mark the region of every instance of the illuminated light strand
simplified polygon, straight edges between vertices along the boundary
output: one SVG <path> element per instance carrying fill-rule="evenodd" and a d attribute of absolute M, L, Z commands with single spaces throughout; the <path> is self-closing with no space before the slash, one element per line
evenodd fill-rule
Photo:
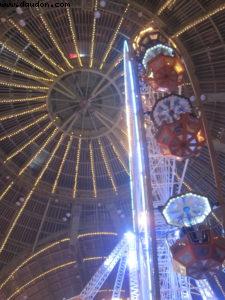
<path fill-rule="evenodd" d="M 9 99 L 0 99 L 0 103 L 17 103 L 31 101 L 47 100 L 47 96 L 39 96 L 35 97 L 29 97 L 25 98 Z"/>
<path fill-rule="evenodd" d="M 29 262 L 36 257 L 50 249 L 60 244 L 71 240 L 69 238 L 65 238 L 61 240 L 60 240 L 49 245 L 43 248 L 36 252 L 32 255 L 26 259 L 18 266 L 14 269 L 11 273 L 0 285 L 0 289 L 1 289 L 7 284 L 10 279 L 13 279 L 14 275 L 23 267 Z"/>
<path fill-rule="evenodd" d="M 46 146 L 52 139 L 58 131 L 57 127 L 44 143 L 41 147 L 29 161 L 25 165 L 19 172 L 17 178 L 22 175 L 29 166 L 37 157 L 43 150 Z M 5 190 L 1 196 L 0 199 L 1 201 L 2 199 L 7 193 L 12 186 L 14 182 L 12 181 L 9 185 Z"/>
<path fill-rule="evenodd" d="M 95 0 L 94 13 L 93 24 L 92 31 L 91 42 L 90 57 L 89 67 L 92 68 L 93 64 L 94 51 L 95 41 L 96 24 L 96 20 L 97 22 L 95 15 L 96 10 L 97 12 L 98 4 L 98 0 Z"/>
<path fill-rule="evenodd" d="M 92 179 L 93 187 L 94 197 L 97 197 L 96 180 L 95 173 L 94 159 L 93 155 L 93 151 L 92 142 L 90 142 L 89 147 L 90 156 L 91 166 Z"/>
<path fill-rule="evenodd" d="M 80 55 L 77 43 L 77 37 L 76 33 L 74 29 L 74 23 L 70 9 L 70 8 L 66 7 L 68 8 L 66 8 L 69 22 L 69 25 L 72 37 L 74 47 L 75 51 L 76 55 L 77 53 L 79 63 L 82 68 L 83 66 L 82 61 Z"/>
<path fill-rule="evenodd" d="M 43 16 L 43 15 L 40 14 L 39 16 L 47 31 L 54 45 L 57 49 L 58 51 L 61 55 L 63 59 L 66 63 L 69 68 L 72 69 L 73 69 L 73 67 L 68 60 L 65 55 L 61 48 L 59 46 L 58 42 L 57 42 L 55 37 L 47 21 Z"/>
<path fill-rule="evenodd" d="M 0 121 L 2 121 L 6 120 L 20 116 L 26 115 L 29 114 L 36 112 L 43 111 L 41 110 L 46 110 L 47 106 L 45 103 L 44 105 L 42 105 L 38 107 L 32 108 L 34 109 L 29 109 L 24 111 L 13 114 L 7 115 L 0 117 Z"/>
<path fill-rule="evenodd" d="M 50 249 L 62 243 L 64 243 L 70 241 L 70 238 L 65 238 L 58 241 L 52 243 L 39 250 L 26 259 L 12 271 L 8 277 L 0 284 L 0 289 L 2 289 L 7 283 L 10 279 L 13 279 L 14 275 L 23 267 L 33 259 Z M 77 239 L 90 236 L 107 235 L 113 236 L 117 236 L 119 235 L 115 232 L 94 232 L 90 233 L 87 233 L 78 235 Z"/>
<path fill-rule="evenodd" d="M 183 185 L 189 190 L 187 191 L 192 191 L 192 190 L 191 186 L 184 181 L 183 180 Z M 177 173 L 176 176 L 179 181 L 181 178 Z"/>
<path fill-rule="evenodd" d="M 53 122 L 49 122 L 49 123 L 42 131 L 37 134 L 30 140 L 26 143 L 20 148 L 16 151 L 9 155 L 5 161 L 3 162 L 5 163 L 12 159 L 14 157 L 21 152 L 27 147 L 33 143 L 35 141 L 45 132 L 53 125 Z"/>
<path fill-rule="evenodd" d="M 21 132 L 22 132 L 31 127 L 32 127 L 37 124 L 43 120 L 44 120 L 49 117 L 48 116 L 46 113 L 44 116 L 42 116 L 33 122 L 13 132 L 9 134 L 5 135 L 1 137 L 0 136 L 0 141 L 2 141 L 8 138 L 10 138 L 20 133 Z"/>
<path fill-rule="evenodd" d="M 105 149 L 104 149 L 100 140 L 99 138 L 98 140 L 98 144 L 99 142 L 100 149 L 102 156 L 107 172 L 107 173 L 109 177 L 114 191 L 117 192 L 117 188 L 113 177 L 111 172 L 109 164 L 107 158 L 105 151 Z"/>
<path fill-rule="evenodd" d="M 8 192 L 14 183 L 14 181 L 11 181 L 8 186 L 3 192 L 0 196 L 0 200 L 4 199 L 3 198 Z"/>
<path fill-rule="evenodd" d="M 23 84 L 16 83 L 14 82 L 0 81 L 0 85 L 6 86 L 9 87 L 21 88 L 35 90 L 49 90 L 49 87 L 40 86 L 36 86 Z"/>
<path fill-rule="evenodd" d="M 114 236 L 118 236 L 118 234 L 114 232 L 89 232 L 91 233 L 86 233 L 78 235 L 77 237 L 78 239 L 86 237 L 99 236 L 104 235 L 108 236 L 109 235 Z"/>
<path fill-rule="evenodd" d="M 27 283 L 20 287 L 12 294 L 7 298 L 7 300 L 11 300 L 13 298 L 21 292 L 26 288 L 38 280 L 42 279 L 44 277 L 49 274 L 53 272 L 64 268 L 68 266 L 74 265 L 77 262 L 74 260 L 57 266 L 52 268 L 49 270 L 42 273 L 31 280 L 27 282 Z"/>
<path fill-rule="evenodd" d="M 211 212 L 212 215 L 218 223 L 219 224 L 220 224 L 222 228 L 223 226 L 223 222 L 216 216 L 214 212 Z"/>
<path fill-rule="evenodd" d="M 60 145 L 63 138 L 63 134 L 62 134 L 55 148 L 51 154 L 50 158 L 48 160 L 37 178 L 31 190 L 24 200 L 23 204 L 20 209 L 14 220 L 5 237 L 0 248 L 0 255 L 4 249 L 6 244 L 7 244 L 8 240 L 20 217 L 27 205 L 30 199 L 36 188 L 43 176 L 48 167 L 52 160 L 54 156 Z"/>
<path fill-rule="evenodd" d="M 189 184 L 188 184 L 185 182 L 183 182 L 183 183 L 188 190 L 191 191 L 192 191 L 192 189 Z"/>
<path fill-rule="evenodd" d="M 170 47 L 162 44 L 158 44 L 150 48 L 146 51 L 144 56 L 142 62 L 145 68 L 147 68 L 148 62 L 152 59 L 154 59 L 157 54 L 158 56 L 158 51 L 161 50 L 160 52 L 164 55 L 172 57 L 174 56 L 174 52 L 173 48 Z M 154 52 L 156 49 L 156 53 Z"/>
<path fill-rule="evenodd" d="M 223 4 L 218 7 L 212 10 L 206 14 L 201 17 L 197 18 L 194 22 L 192 22 L 185 26 L 180 30 L 176 32 L 173 36 L 174 37 L 178 37 L 185 32 L 191 29 L 201 23 L 205 21 L 214 15 L 224 10 L 225 10 L 225 4 Z"/>
<path fill-rule="evenodd" d="M 83 259 L 83 262 L 91 261 L 100 260 L 104 260 L 108 257 L 102 256 L 96 256 L 94 257 L 88 257 Z"/>
<path fill-rule="evenodd" d="M 101 64 L 100 66 L 100 70 L 102 69 L 107 59 L 109 54 L 116 39 L 122 24 L 126 14 L 129 8 L 130 4 L 128 3 L 124 12 L 121 18 L 119 23 L 118 24 L 116 29 L 109 44 L 109 46 L 106 51 Z"/>
<path fill-rule="evenodd" d="M 0 41 L 0 44 L 6 49 L 10 52 L 17 56 L 19 58 L 26 62 L 33 67 L 48 75 L 55 77 L 57 77 L 57 75 L 45 69 L 31 61 L 30 59 L 26 58 L 26 56 L 21 53 L 17 52 L 14 48 Z"/>
<path fill-rule="evenodd" d="M 175 3 L 177 1 L 175 0 L 167 0 L 159 9 L 157 13 L 158 16 L 161 15 L 164 10 Z"/>
<path fill-rule="evenodd" d="M 15 27 L 19 32 L 21 34 L 26 38 L 28 42 L 32 44 L 48 61 L 55 67 L 63 72 L 65 72 L 65 70 L 50 58 L 44 51 L 41 47 L 37 45 L 27 32 L 16 24 L 12 19 L 8 19 L 9 23 Z"/>
<path fill-rule="evenodd" d="M 35 154 L 25 165 L 19 172 L 18 176 L 22 175 L 25 171 L 30 165 L 37 157 L 44 149 L 50 142 L 56 134 L 58 131 L 57 127 L 52 133 L 46 140 L 42 146 L 40 148 Z"/>
<path fill-rule="evenodd" d="M 223 295 L 225 298 L 225 293 L 224 289 L 219 280 L 217 276 L 216 275 L 212 276 L 214 277 L 214 281 L 215 280 Z"/>
<path fill-rule="evenodd" d="M 77 189 L 78 176 L 79 170 L 80 159 L 81 145 L 81 139 L 79 139 L 77 153 L 76 165 L 75 170 L 74 184 L 73 191 L 73 198 L 75 198 L 76 197 Z"/>
<path fill-rule="evenodd" d="M 63 167 L 65 163 L 65 161 L 67 157 L 69 150 L 70 149 L 73 138 L 71 135 L 70 138 L 67 144 L 65 153 L 64 154 L 63 158 L 60 165 L 59 169 L 57 173 L 57 175 L 52 188 L 52 193 L 55 193 L 58 183 L 60 177 L 62 172 Z"/>
<path fill-rule="evenodd" d="M 154 30 L 155 29 L 151 26 L 148 27 L 140 32 L 134 39 L 133 46 L 135 50 L 139 47 L 139 43 L 142 37 L 147 33 L 153 32 Z"/>
<path fill-rule="evenodd" d="M 114 152 L 116 155 L 116 156 L 123 167 L 128 175 L 130 175 L 129 171 L 124 161 L 122 160 L 120 155 L 118 151 L 115 146 L 111 143 L 112 148 Z"/>
<path fill-rule="evenodd" d="M 28 78 L 30 78 L 36 80 L 42 81 L 53 82 L 53 80 L 48 78 L 38 76 L 30 74 L 29 75 L 29 70 L 26 71 L 28 72 L 24 72 L 20 70 L 19 69 L 14 67 L 8 66 L 6 64 L 0 63 L 0 67 L 14 73 L 22 75 Z"/>
<path fill-rule="evenodd" d="M 191 86 L 191 83 L 189 82 L 185 82 L 180 85 L 182 86 Z"/>

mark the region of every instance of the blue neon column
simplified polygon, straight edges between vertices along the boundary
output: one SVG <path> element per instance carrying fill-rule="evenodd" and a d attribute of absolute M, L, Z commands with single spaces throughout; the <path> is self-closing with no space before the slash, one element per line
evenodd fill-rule
<path fill-rule="evenodd" d="M 130 185 L 133 219 L 133 225 L 136 236 L 137 250 L 138 272 L 139 283 L 140 299 L 145 300 L 149 299 L 151 300 L 160 299 L 159 290 L 159 283 L 156 275 L 158 268 L 157 264 L 156 243 L 154 232 L 154 223 L 152 199 L 150 178 L 149 171 L 149 163 L 147 155 L 147 146 L 145 140 L 143 126 L 143 122 L 141 114 L 141 103 L 137 80 L 135 76 L 135 71 L 134 66 L 127 42 L 125 40 L 124 47 L 124 69 L 125 91 L 125 98 L 129 148 Z"/>

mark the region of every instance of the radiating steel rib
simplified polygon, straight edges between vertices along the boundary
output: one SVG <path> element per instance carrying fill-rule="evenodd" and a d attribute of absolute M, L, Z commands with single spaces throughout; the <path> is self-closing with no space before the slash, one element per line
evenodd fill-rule
<path fill-rule="evenodd" d="M 37 44 L 34 37 L 26 30 L 17 24 L 16 24 L 14 20 L 10 19 L 8 21 L 10 25 L 13 25 L 18 31 L 21 34 L 26 38 L 28 42 L 32 44 L 45 58 L 53 67 L 53 68 L 59 72 L 59 69 L 61 72 L 65 72 L 65 70 L 61 67 L 52 59 L 47 55 L 40 45 Z"/>
<path fill-rule="evenodd" d="M 21 216 L 27 206 L 28 203 L 40 182 L 47 169 L 53 158 L 56 152 L 62 141 L 63 137 L 63 135 L 61 135 L 61 137 L 57 143 L 49 158 L 39 174 L 34 183 L 32 187 L 30 192 L 27 195 L 19 211 L 15 216 L 14 220 L 12 220 L 12 222 L 1 245 L 0 250 L 0 255 L 1 255 L 6 245 L 7 244 L 12 232 L 17 224 L 17 223 Z"/>

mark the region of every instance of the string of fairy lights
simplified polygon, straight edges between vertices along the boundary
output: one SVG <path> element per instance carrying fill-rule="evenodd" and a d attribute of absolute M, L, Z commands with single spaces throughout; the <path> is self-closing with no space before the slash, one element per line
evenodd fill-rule
<path fill-rule="evenodd" d="M 65 151 L 60 165 L 54 182 L 52 189 L 52 193 L 55 193 L 58 183 L 60 176 L 62 172 L 63 167 L 65 163 L 66 159 L 70 149 L 72 142 L 73 139 L 71 135 L 67 144 L 66 149 Z"/>
<path fill-rule="evenodd" d="M 99 144 L 102 157 L 107 171 L 107 173 L 109 177 L 114 191 L 117 192 L 117 189 L 114 177 L 112 174 L 112 173 L 109 162 L 108 161 L 106 153 L 104 148 L 102 144 L 100 139 L 98 139 L 98 144 Z"/>
<path fill-rule="evenodd" d="M 0 103 L 4 104 L 8 104 L 8 103 L 12 104 L 14 103 L 29 102 L 33 101 L 37 102 L 35 101 L 41 102 L 47 100 L 47 96 L 37 96 L 35 97 L 29 97 L 19 98 L 5 99 L 7 98 L 0 99 Z"/>
<path fill-rule="evenodd" d="M 75 24 L 74 20 L 72 16 L 72 13 L 69 7 L 66 8 L 66 9 L 69 22 L 69 25 L 70 29 L 73 42 L 74 50 L 78 57 L 78 59 L 80 67 L 83 67 L 83 64 L 81 59 L 80 52 L 78 47 L 77 36 L 75 28 Z"/>
<path fill-rule="evenodd" d="M 157 14 L 159 16 L 168 8 L 172 5 L 174 5 L 176 2 L 176 0 L 166 0 L 160 8 L 158 9 Z"/>
<path fill-rule="evenodd" d="M 223 11 L 224 9 L 225 11 L 225 4 L 221 4 L 221 5 L 211 10 L 207 13 L 191 22 L 187 25 L 186 25 L 182 28 L 177 31 L 173 36 L 174 37 L 178 37 L 182 34 L 190 30 L 198 25 L 203 22 L 207 20 L 211 17 L 218 13 Z"/>
<path fill-rule="evenodd" d="M 124 12 L 120 20 L 112 37 L 109 43 L 108 48 L 107 48 L 102 60 L 102 62 L 99 68 L 101 70 L 102 70 L 105 63 L 109 55 L 109 54 L 111 51 L 116 39 L 117 38 L 121 28 L 121 26 L 124 20 L 129 8 L 130 4 L 128 3 Z"/>
<path fill-rule="evenodd" d="M 46 140 L 43 144 L 31 158 L 20 170 L 18 173 L 17 178 L 18 179 L 27 169 L 31 164 L 45 148 L 49 143 L 55 136 L 56 135 L 58 130 L 56 128 L 52 133 Z M 0 196 L 0 200 L 2 200 L 12 187 L 14 183 L 14 181 L 11 181 L 8 185 L 7 187 Z"/>
<path fill-rule="evenodd" d="M 96 25 L 97 19 L 95 15 L 96 12 L 98 7 L 98 0 L 95 0 L 94 11 L 93 21 L 92 32 L 91 39 L 90 56 L 89 67 L 92 68 L 93 66 L 94 51 L 95 45 L 95 41 Z"/>
<path fill-rule="evenodd" d="M 24 116 L 25 115 L 30 114 L 41 111 L 46 111 L 47 107 L 47 105 L 45 104 L 43 104 L 39 106 L 31 109 L 26 110 L 16 113 L 0 116 L 0 121 L 4 121 L 12 118 L 16 118 L 20 116 Z"/>
<path fill-rule="evenodd" d="M 30 145 L 34 143 L 38 138 L 52 126 L 53 126 L 53 122 L 51 122 L 46 126 L 45 127 L 42 131 L 39 132 L 27 142 L 22 146 L 8 156 L 4 161 L 4 163 L 8 162 L 10 160 L 18 154 L 20 153 L 26 148 Z"/>
<path fill-rule="evenodd" d="M 14 89 L 24 90 L 28 93 L 33 92 L 44 93 L 46 94 L 30 97 L 11 98 L 1 97 L 0 104 L 26 104 L 34 101 L 39 103 L 34 107 L 21 110 L 8 114 L 0 116 L 0 121 L 3 122 L 38 113 L 44 113 L 27 124 L 0 136 L 0 142 L 10 139 L 47 120 L 48 119 L 46 99 L 50 86 L 58 76 L 66 72 L 64 66 L 59 65 L 36 40 L 35 36 L 25 27 L 25 28 L 11 18 L 9 18 L 6 23 L 12 28 L 40 53 L 43 58 L 53 67 L 55 73 L 43 66 L 41 60 L 37 60 L 26 54 L 26 51 L 19 50 L 17 45 L 11 45 L 10 41 L 5 42 L 0 41 L 1 47 L 16 56 L 18 60 L 22 61 L 31 66 L 36 73 L 32 74 L 26 70 L 11 65 L 6 62 L 0 62 L 0 68 L 33 80 L 39 83 L 27 83 L 21 79 L 20 81 L 6 80 L 5 78 L 0 80 L 0 86 L 7 88 L 10 92 Z M 4 162 L 6 163 L 21 153 L 51 129 L 51 132 L 38 149 L 24 165 L 20 169 L 17 175 L 16 179 L 10 181 L 8 185 L 0 192 L 0 200 L 4 199 L 7 194 L 14 186 L 18 179 L 29 167 L 52 141 L 58 132 L 57 128 L 53 127 L 53 122 L 50 122 L 37 133 L 28 141 L 21 145 L 14 151 L 8 155 Z M 43 165 L 41 170 L 18 212 L 16 213 L 12 222 L 0 247 L 0 254 L 3 252 L 18 221 L 28 204 L 41 181 L 46 171 L 53 160 L 54 156 L 65 138 L 62 133 L 55 146 L 46 162 Z M 39 17 L 49 37 L 64 61 L 65 65 L 68 70 L 75 69 L 68 59 L 62 44 L 60 46 L 60 37 L 57 36 L 46 16 L 40 13 Z M 173 38 L 179 36 L 195 27 L 221 11 L 225 10 L 225 3 L 213 9 L 186 25 L 173 34 Z M 103 56 L 99 69 L 102 70 L 107 61 L 115 43 L 120 33 L 122 25 L 126 17 L 130 4 L 128 4 L 125 9 L 116 27 Z M 77 55 L 79 66 L 83 68 L 80 52 L 81 48 L 78 43 L 78 37 L 76 32 L 74 16 L 70 8 L 66 8 L 66 13 L 69 23 L 69 28 L 74 50 Z M 79 137 L 75 161 L 74 180 L 73 182 L 72 195 L 75 200 L 77 195 L 81 153 L 82 139 Z M 107 178 L 109 178 L 114 192 L 117 192 L 116 181 L 108 158 L 101 139 L 98 139 L 101 154 L 105 165 Z M 74 136 L 70 136 L 68 141 L 54 182 L 52 188 L 52 193 L 56 192 L 65 162 L 68 156 Z M 94 14 L 91 34 L 91 41 L 89 59 L 88 63 L 90 68 L 94 67 L 94 58 L 96 41 L 97 23 L 97 19 Z M 93 189 L 93 195 L 97 198 L 97 186 L 93 143 L 89 142 L 89 151 Z M 111 139 L 110 142 L 112 150 L 128 175 L 129 173 L 126 163 L 116 145 Z M 157 15 L 159 16 L 168 8 L 177 1 L 172 0 L 167 0 L 158 10 Z M 57 269 L 54 268 L 31 280 L 28 285 L 52 272 Z M 27 285 L 16 290 L 8 299 L 12 299 L 15 295 L 19 294 Z M 98 0 L 94 1 L 94 13 L 98 10 Z M 40 72 L 48 77 L 39 76 L 37 72 Z M 57 267 L 62 268 L 68 265 L 64 264 Z M 116 66 L 122 61 L 120 60 L 114 64 Z M 0 286 L 1 289 L 8 281 Z M 119 129 L 125 134 L 124 129 Z M 127 145 L 123 145 L 125 150 Z"/>
<path fill-rule="evenodd" d="M 2 45 L 2 49 L 5 49 L 14 54 L 17 58 L 22 60 L 32 66 L 33 68 L 38 70 L 47 75 L 51 77 L 57 77 L 57 74 L 53 73 L 37 64 L 33 61 L 32 62 L 31 58 L 27 58 L 25 54 L 22 52 L 17 50 L 12 46 L 7 43 L 0 41 L 0 45 Z"/>
<path fill-rule="evenodd" d="M 0 81 L 0 85 L 7 87 L 11 87 L 24 89 L 33 90 L 39 90 L 37 91 L 44 90 L 49 90 L 49 87 L 44 86 L 40 86 L 32 85 L 22 84 L 15 82 L 10 81 L 10 82 L 2 80 Z"/>
<path fill-rule="evenodd" d="M 73 199 L 75 199 L 76 198 L 77 190 L 78 177 L 79 169 L 80 161 L 81 145 L 82 141 L 80 137 L 79 139 L 77 151 L 76 163 L 75 172 L 74 180 L 73 193 Z"/>
<path fill-rule="evenodd" d="M 67 238 L 64 238 L 48 244 L 28 257 L 27 257 L 18 265 L 15 268 L 0 285 L 0 290 L 11 280 L 13 279 L 17 272 L 34 259 L 48 251 L 54 248 L 59 245 L 63 244 L 70 241 L 70 238 L 66 237 Z M 116 237 L 119 235 L 115 232 L 110 232 L 102 231 L 104 232 L 99 231 L 101 232 L 88 232 L 81 234 L 80 233 L 77 237 L 78 239 L 91 238 L 101 236 L 108 236 L 112 237 L 112 236 Z"/>
<path fill-rule="evenodd" d="M 0 141 L 5 141 L 3 140 L 8 139 L 14 136 L 19 134 L 19 133 L 23 132 L 32 127 L 36 125 L 44 120 L 46 120 L 48 118 L 48 114 L 44 114 L 44 115 L 40 117 L 23 127 L 21 127 L 21 128 L 11 132 L 11 133 L 6 134 L 0 137 Z"/>
<path fill-rule="evenodd" d="M 92 181 L 93 185 L 93 191 L 94 197 L 97 197 L 96 179 L 95 172 L 94 157 L 92 142 L 90 142 L 89 145 L 90 160 L 91 164 Z"/>
<path fill-rule="evenodd" d="M 15 218 L 12 223 L 8 230 L 5 238 L 4 239 L 0 248 L 0 254 L 1 254 L 5 247 L 11 234 L 15 227 L 19 219 L 27 205 L 32 196 L 40 182 L 42 178 L 49 166 L 54 157 L 54 156 L 60 145 L 64 136 L 62 134 L 55 147 L 46 163 L 44 165 L 40 173 L 34 183 L 33 187 L 32 187 L 30 192 L 29 192 L 24 200 L 23 204 L 16 215 Z"/>
<path fill-rule="evenodd" d="M 29 281 L 25 284 L 20 287 L 16 289 L 16 291 L 11 294 L 7 299 L 8 300 L 9 300 L 13 299 L 16 295 L 20 294 L 24 289 L 33 284 L 37 281 L 43 278 L 52 273 L 61 269 L 65 269 L 63 268 L 74 265 L 77 262 L 74 260 L 67 262 L 56 266 L 44 272 L 43 272 Z"/>
<path fill-rule="evenodd" d="M 52 29 L 51 29 L 49 24 L 45 17 L 43 16 L 45 15 L 39 14 L 39 16 L 44 26 L 48 33 L 50 38 L 54 45 L 57 49 L 58 51 L 61 55 L 66 64 L 69 68 L 69 69 L 73 69 L 73 67 L 68 60 L 65 55 L 58 43 L 56 38 L 54 34 Z"/>
<path fill-rule="evenodd" d="M 23 75 L 25 77 L 33 79 L 39 81 L 53 82 L 53 79 L 45 78 L 47 77 L 42 77 L 31 74 L 27 72 L 24 72 L 20 70 L 19 69 L 6 64 L 7 63 L 0 63 L 0 68 L 2 68 L 6 70 L 16 74 Z"/>
<path fill-rule="evenodd" d="M 17 24 L 11 19 L 8 20 L 8 21 L 10 25 L 12 25 L 17 29 L 19 33 L 25 37 L 27 41 L 35 47 L 43 56 L 56 70 L 60 70 L 61 72 L 65 72 L 65 70 L 60 66 L 50 57 L 46 53 L 35 41 L 27 31 Z"/>

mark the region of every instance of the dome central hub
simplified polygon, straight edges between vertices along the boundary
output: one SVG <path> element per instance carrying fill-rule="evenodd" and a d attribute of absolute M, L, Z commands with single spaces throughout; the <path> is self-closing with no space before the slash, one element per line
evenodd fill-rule
<path fill-rule="evenodd" d="M 113 81 L 104 74 L 95 70 L 85 69 L 68 72 L 59 77 L 53 84 L 48 94 L 48 106 L 49 114 L 55 125 L 66 133 L 79 137 L 86 138 L 100 137 L 110 131 L 116 126 L 120 119 L 122 104 L 121 92 Z"/>

